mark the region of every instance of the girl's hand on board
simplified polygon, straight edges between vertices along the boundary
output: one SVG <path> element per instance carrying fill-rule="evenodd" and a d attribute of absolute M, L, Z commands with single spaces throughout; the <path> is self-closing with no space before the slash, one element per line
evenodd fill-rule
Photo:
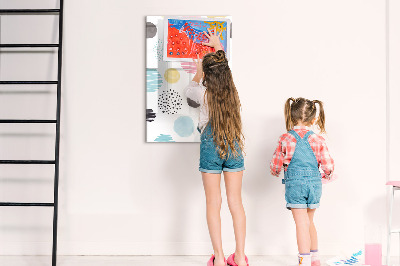
<path fill-rule="evenodd" d="M 198 83 L 199 83 L 203 75 L 202 62 L 202 61 L 199 57 L 199 55 L 197 55 L 197 62 L 194 58 L 193 60 L 196 65 L 196 70 L 197 70 L 195 75 L 192 81 L 194 81 Z"/>
<path fill-rule="evenodd" d="M 212 47 L 217 51 L 220 50 L 222 50 L 222 47 L 220 41 L 220 36 L 222 32 L 222 29 L 218 34 L 218 30 L 216 28 L 213 30 L 207 29 L 208 33 L 206 32 L 203 33 L 208 37 L 209 41 L 208 43 L 204 43 L 204 42 L 201 44 Z"/>

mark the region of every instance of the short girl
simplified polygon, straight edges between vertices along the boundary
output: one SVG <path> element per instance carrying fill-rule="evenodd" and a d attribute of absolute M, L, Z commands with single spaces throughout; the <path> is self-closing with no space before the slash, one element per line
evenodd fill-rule
<path fill-rule="evenodd" d="M 200 163 L 199 170 L 201 171 L 206 198 L 207 219 L 208 227 L 215 255 L 211 256 L 207 266 L 219 266 L 232 265 L 247 266 L 248 262 L 244 252 L 246 229 L 246 219 L 241 197 L 241 191 L 244 166 L 244 161 L 242 153 L 243 145 L 242 126 L 240 112 L 240 103 L 238 94 L 232 78 L 232 74 L 226 57 L 219 40 L 220 36 L 209 30 L 208 38 L 209 42 L 204 44 L 215 48 L 216 52 L 205 55 L 202 61 L 196 61 L 197 72 L 192 81 L 186 89 L 186 97 L 200 105 L 200 115 L 198 128 L 201 133 L 200 156 Z M 221 199 L 220 180 L 223 171 L 229 208 L 232 215 L 236 244 L 236 251 L 225 260 L 222 247 L 220 210 L 221 206 Z"/>
<path fill-rule="evenodd" d="M 312 101 L 302 98 L 294 99 L 290 98 L 286 101 L 285 108 L 285 116 L 287 133 L 283 134 L 279 139 L 279 143 L 274 153 L 270 166 L 272 175 L 279 176 L 283 166 L 284 170 L 284 176 L 286 207 L 291 210 L 296 224 L 296 231 L 298 248 L 299 254 L 298 255 L 299 261 L 297 265 L 308 266 L 319 266 L 317 234 L 313 219 L 316 210 L 319 206 L 322 189 L 321 178 L 330 179 L 333 173 L 334 167 L 334 162 L 329 153 L 324 138 L 311 131 L 310 126 L 317 124 L 321 132 L 325 132 L 325 116 L 322 102 L 317 100 Z M 320 108 L 318 119 L 316 118 L 317 110 L 317 103 Z M 320 167 L 323 172 L 321 176 Z"/>

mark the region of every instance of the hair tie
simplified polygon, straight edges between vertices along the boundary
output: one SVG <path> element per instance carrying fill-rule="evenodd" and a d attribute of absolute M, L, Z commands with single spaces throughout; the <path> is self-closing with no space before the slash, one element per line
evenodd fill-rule
<path fill-rule="evenodd" d="M 209 67 L 213 67 L 221 65 L 227 65 L 227 63 L 225 62 L 220 62 L 222 63 L 218 63 L 211 66 Z"/>

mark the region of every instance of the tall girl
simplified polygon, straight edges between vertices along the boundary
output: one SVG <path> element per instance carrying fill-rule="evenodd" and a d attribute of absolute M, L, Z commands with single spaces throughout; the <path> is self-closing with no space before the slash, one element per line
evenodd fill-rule
<path fill-rule="evenodd" d="M 320 261 L 318 257 L 318 245 L 317 232 L 313 220 L 314 215 L 316 210 L 319 206 L 322 189 L 321 178 L 330 179 L 333 173 L 334 167 L 334 162 L 329 153 L 324 138 L 311 131 L 310 126 L 317 124 L 321 132 L 325 132 L 325 116 L 322 102 L 318 100 L 313 101 L 302 98 L 294 99 L 290 98 L 286 101 L 285 108 L 285 116 L 287 133 L 283 134 L 279 139 L 279 143 L 276 149 L 271 162 L 270 167 L 272 175 L 278 176 L 284 167 L 284 178 L 286 206 L 292 213 L 296 226 L 296 231 L 298 250 L 298 265 L 307 266 L 320 266 Z M 316 118 L 317 110 L 317 104 L 320 108 L 318 119 Z M 320 167 L 323 173 L 321 176 Z"/>
<path fill-rule="evenodd" d="M 239 97 L 232 76 L 225 53 L 222 49 L 219 39 L 221 35 L 214 31 L 209 30 L 205 35 L 209 38 L 209 42 L 203 44 L 214 48 L 215 52 L 205 55 L 202 61 L 198 59 L 196 63 L 197 67 L 197 72 L 192 81 L 186 88 L 186 96 L 200 105 L 200 115 L 198 129 L 201 133 L 200 156 L 200 166 L 206 199 L 206 215 L 209 232 L 214 252 L 207 264 L 209 266 L 220 266 L 229 265 L 248 266 L 247 258 L 244 253 L 246 229 L 246 219 L 241 196 L 242 181 L 244 166 L 244 161 L 242 153 L 243 145 L 243 139 Z M 226 261 L 222 247 L 220 210 L 221 206 L 221 195 L 220 184 L 222 171 L 224 175 L 228 204 L 232 216 L 236 243 L 236 251 Z"/>

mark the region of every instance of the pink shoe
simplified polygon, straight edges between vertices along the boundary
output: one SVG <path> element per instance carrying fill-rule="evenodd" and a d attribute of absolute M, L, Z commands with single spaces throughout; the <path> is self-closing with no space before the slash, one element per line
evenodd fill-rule
<path fill-rule="evenodd" d="M 312 261 L 311 266 L 321 266 L 320 260 L 315 260 L 317 261 Z"/>
<path fill-rule="evenodd" d="M 230 255 L 227 260 L 227 265 L 232 266 L 238 266 L 235 262 L 235 260 L 234 262 L 235 253 L 234 253 Z M 245 260 L 247 264 L 247 266 L 249 266 L 248 260 L 247 256 L 245 256 Z"/>
<path fill-rule="evenodd" d="M 215 255 L 213 253 L 212 255 L 208 262 L 207 261 L 207 266 L 214 266 Z M 226 265 L 227 262 L 225 258 L 224 256 L 224 261 L 226 266 L 227 264 Z"/>

